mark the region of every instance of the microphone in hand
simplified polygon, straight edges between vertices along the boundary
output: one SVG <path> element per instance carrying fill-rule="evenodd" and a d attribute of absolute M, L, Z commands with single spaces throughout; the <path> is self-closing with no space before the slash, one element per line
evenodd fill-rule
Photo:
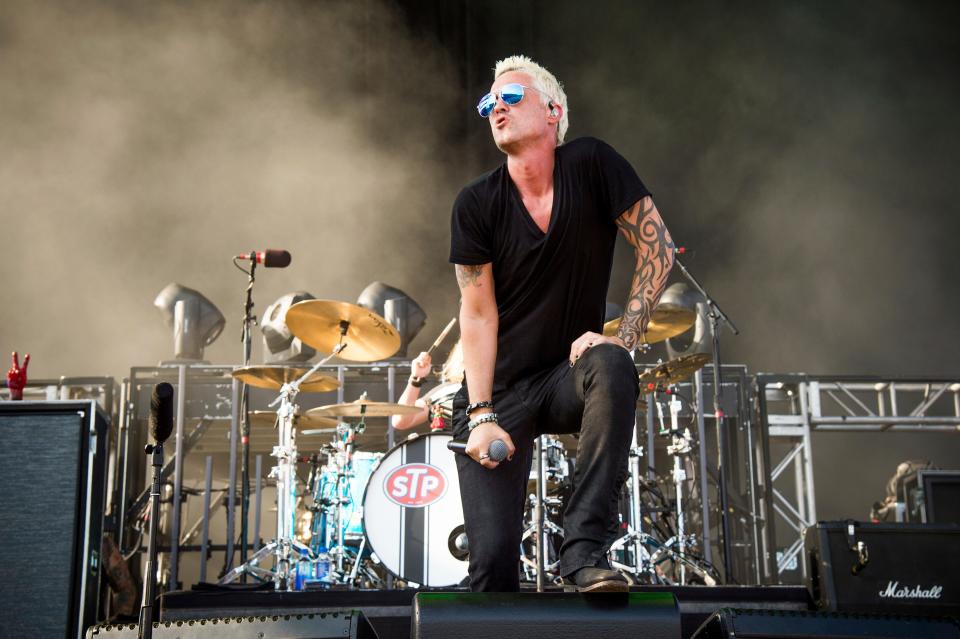
<path fill-rule="evenodd" d="M 490 443 L 488 451 L 489 459 L 494 462 L 501 462 L 506 459 L 509 451 L 508 447 L 503 440 L 497 439 Z M 467 443 L 459 441 L 452 440 L 446 444 L 449 450 L 463 455 L 468 456 L 466 452 Z"/>

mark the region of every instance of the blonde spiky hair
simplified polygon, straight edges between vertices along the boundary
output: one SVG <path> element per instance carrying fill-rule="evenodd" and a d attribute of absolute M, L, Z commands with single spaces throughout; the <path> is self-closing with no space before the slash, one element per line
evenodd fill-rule
<path fill-rule="evenodd" d="M 532 77 L 534 86 L 541 95 L 541 101 L 545 104 L 552 102 L 561 106 L 562 110 L 561 118 L 558 123 L 556 140 L 558 146 L 562 145 L 569 125 L 568 117 L 569 111 L 566 95 L 561 84 L 552 73 L 525 55 L 512 55 L 497 62 L 494 69 L 494 80 L 506 72 L 515 71 L 525 73 Z"/>

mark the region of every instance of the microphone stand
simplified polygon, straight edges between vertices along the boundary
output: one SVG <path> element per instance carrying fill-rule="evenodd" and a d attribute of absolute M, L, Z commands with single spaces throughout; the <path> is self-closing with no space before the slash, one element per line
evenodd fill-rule
<path fill-rule="evenodd" d="M 241 431 L 241 506 L 240 561 L 241 566 L 247 561 L 248 543 L 249 494 L 249 439 L 250 433 L 249 410 L 249 388 L 245 383 L 241 383 L 239 412 Z M 256 256 L 256 251 L 250 251 L 250 269 L 248 273 L 248 282 L 244 307 L 244 313 L 242 325 L 242 366 L 246 367 L 250 363 L 252 348 L 252 326 L 256 324 L 257 320 L 253 312 L 254 303 L 252 297 L 253 286 L 255 282 Z M 246 575 L 242 575 L 245 583 Z"/>
<path fill-rule="evenodd" d="M 725 415 L 721 407 L 720 398 L 722 382 L 720 360 L 719 331 L 721 322 L 727 325 L 735 335 L 739 335 L 739 330 L 707 292 L 676 256 L 674 262 L 679 268 L 684 276 L 703 297 L 709 309 L 709 316 L 712 333 L 713 404 L 718 436 L 718 476 L 722 539 L 722 549 L 725 581 L 730 582 L 732 571 L 732 567 L 728 496 L 726 474 L 729 463 L 727 447 L 727 433 L 725 423 Z"/>
<path fill-rule="evenodd" d="M 151 503 L 147 566 L 146 568 L 144 590 L 139 620 L 138 639 L 152 639 L 153 621 L 153 606 L 156 595 L 157 549 L 157 540 L 160 512 L 160 490 L 163 462 L 163 442 L 158 442 L 154 445 L 149 444 L 144 448 L 148 455 L 152 454 L 153 479 L 150 497 Z"/>

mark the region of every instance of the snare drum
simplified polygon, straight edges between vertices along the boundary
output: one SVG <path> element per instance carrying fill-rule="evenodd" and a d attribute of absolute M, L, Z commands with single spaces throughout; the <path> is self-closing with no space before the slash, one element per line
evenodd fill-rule
<path fill-rule="evenodd" d="M 439 409 L 440 415 L 446 420 L 452 420 L 453 408 L 453 399 L 462 387 L 462 382 L 442 383 L 435 387 L 422 397 L 423 401 L 430 406 Z"/>
<path fill-rule="evenodd" d="M 445 433 L 432 433 L 425 435 L 415 435 L 392 449 L 385 455 L 370 477 L 364 497 L 364 530 L 371 548 L 386 569 L 397 577 L 413 584 L 433 587 L 457 585 L 467 577 L 468 568 L 465 554 L 457 548 L 462 546 L 463 519 L 455 454 L 446 447 L 452 436 Z"/>

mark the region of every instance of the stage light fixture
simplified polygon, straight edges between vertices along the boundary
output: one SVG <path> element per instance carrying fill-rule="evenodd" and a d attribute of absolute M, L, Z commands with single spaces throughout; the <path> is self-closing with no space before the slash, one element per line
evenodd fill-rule
<path fill-rule="evenodd" d="M 264 363 L 269 364 L 292 363 L 300 363 L 308 361 L 316 355 L 316 350 L 293 335 L 286 324 L 286 313 L 292 305 L 302 301 L 317 299 L 311 294 L 304 291 L 297 291 L 283 295 L 266 308 L 261 323 L 261 330 L 263 334 L 264 358 Z"/>
<path fill-rule="evenodd" d="M 668 356 L 671 360 L 683 355 L 698 353 L 712 353 L 712 331 L 708 315 L 709 309 L 704 298 L 700 293 L 685 282 L 678 282 L 668 287 L 662 295 L 659 304 L 667 304 L 688 309 L 697 313 L 694 325 L 685 332 L 666 340 L 666 347 Z"/>
<path fill-rule="evenodd" d="M 170 283 L 156 297 L 154 305 L 161 313 L 167 326 L 173 330 L 175 361 L 198 361 L 203 359 L 204 348 L 212 344 L 219 336 L 225 324 L 225 318 L 216 306 L 199 292 L 176 283 Z"/>
<path fill-rule="evenodd" d="M 407 347 L 420 331 L 426 323 L 427 315 L 419 305 L 405 293 L 399 289 L 380 282 L 373 282 L 365 288 L 358 298 L 357 304 L 378 313 L 394 326 L 400 334 L 401 340 L 401 345 L 394 357 L 407 357 Z"/>

